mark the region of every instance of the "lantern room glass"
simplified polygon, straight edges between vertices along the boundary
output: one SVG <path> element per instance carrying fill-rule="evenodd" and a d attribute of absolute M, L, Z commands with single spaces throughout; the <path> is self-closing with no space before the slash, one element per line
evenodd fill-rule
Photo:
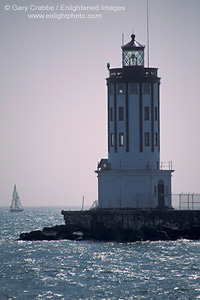
<path fill-rule="evenodd" d="M 144 66 L 144 50 L 137 50 L 133 49 L 135 50 L 124 50 L 123 53 L 123 66 Z"/>

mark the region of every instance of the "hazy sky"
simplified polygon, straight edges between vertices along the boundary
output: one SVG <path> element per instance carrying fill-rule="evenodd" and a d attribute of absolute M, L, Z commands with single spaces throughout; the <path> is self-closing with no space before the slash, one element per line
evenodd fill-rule
<path fill-rule="evenodd" d="M 127 43 L 133 30 L 136 35 L 136 40 L 142 44 L 146 44 L 146 0 L 5 0 L 1 0 L 0 9 L 0 57 L 1 61 L 0 76 L 1 85 L 0 98 L 0 205 L 10 205 L 13 187 L 16 182 L 23 206 L 54 205 L 81 205 L 82 198 L 85 194 L 85 204 L 90 206 L 97 197 L 97 178 L 94 172 L 100 159 L 107 157 L 107 95 L 105 79 L 108 75 L 105 63 L 110 62 L 112 67 L 121 67 L 121 38 L 123 32 Z M 200 145 L 200 91 L 200 35 L 199 0 L 149 0 L 150 44 L 150 67 L 159 67 L 159 75 L 161 79 L 161 161 L 172 161 L 175 172 L 173 176 L 173 192 L 200 192 L 200 180 L 199 175 L 200 157 L 199 153 Z M 75 18 L 58 20 L 60 13 L 72 14 L 72 11 L 61 11 L 61 5 L 66 6 L 72 5 L 95 6 L 97 10 L 91 14 L 102 14 L 102 18 L 91 19 Z M 49 14 L 49 10 L 39 11 L 33 10 L 35 6 L 43 5 L 54 6 L 54 19 L 29 19 L 29 14 L 40 13 Z M 101 4 L 113 7 L 117 6 L 124 10 L 106 12 L 101 10 Z M 73 15 L 91 13 L 91 11 L 76 11 Z M 21 10 L 21 6 L 28 6 L 28 11 Z"/>

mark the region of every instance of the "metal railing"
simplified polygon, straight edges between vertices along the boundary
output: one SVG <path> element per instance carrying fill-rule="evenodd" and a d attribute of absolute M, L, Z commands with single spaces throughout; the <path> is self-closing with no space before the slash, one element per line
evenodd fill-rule
<path fill-rule="evenodd" d="M 158 170 L 158 166 L 154 165 L 156 164 L 150 165 L 150 161 L 146 162 L 146 166 L 142 168 L 142 166 L 135 166 L 135 163 L 131 162 L 128 162 L 118 161 L 118 163 L 115 162 L 114 165 L 114 169 L 117 170 L 140 170 L 145 169 Z M 98 164 L 97 169 L 100 170 L 111 170 L 112 168 L 111 162 L 110 164 L 108 161 L 108 159 L 101 159 L 100 163 L 99 161 Z M 160 162 L 160 170 L 173 170 L 172 165 L 172 161 L 168 161 L 170 162 Z"/>
<path fill-rule="evenodd" d="M 173 170 L 172 167 L 172 161 L 168 161 L 170 162 L 161 162 L 160 165 L 160 170 Z"/>
<path fill-rule="evenodd" d="M 157 68 L 141 68 L 141 66 L 125 66 L 127 67 L 119 68 L 114 68 L 109 70 L 111 79 L 112 78 L 120 78 L 125 77 L 129 75 L 136 75 L 139 77 L 157 77 Z"/>
<path fill-rule="evenodd" d="M 175 209 L 184 210 L 200 210 L 200 194 L 194 193 L 182 193 L 178 194 L 172 194 L 172 205 Z"/>

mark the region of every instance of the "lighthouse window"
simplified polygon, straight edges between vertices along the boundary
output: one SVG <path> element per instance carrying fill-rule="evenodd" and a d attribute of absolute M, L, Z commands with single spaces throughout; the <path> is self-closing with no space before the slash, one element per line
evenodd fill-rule
<path fill-rule="evenodd" d="M 150 144 L 150 139 L 149 132 L 145 132 L 145 146 L 149 146 Z"/>
<path fill-rule="evenodd" d="M 110 111 L 110 121 L 113 121 L 113 108 L 111 106 Z"/>
<path fill-rule="evenodd" d="M 155 107 L 155 121 L 159 120 L 158 119 L 158 109 L 159 108 Z"/>
<path fill-rule="evenodd" d="M 119 133 L 119 146 L 124 146 L 124 133 Z"/>
<path fill-rule="evenodd" d="M 119 107 L 119 121 L 123 121 L 124 119 L 124 108 L 123 107 Z"/>
<path fill-rule="evenodd" d="M 145 120 L 149 120 L 149 107 L 144 107 L 144 116 Z"/>
<path fill-rule="evenodd" d="M 124 94 L 125 90 L 125 86 L 124 83 L 119 83 L 118 86 L 118 94 Z"/>
<path fill-rule="evenodd" d="M 130 82 L 129 89 L 129 93 L 132 94 L 137 94 L 138 92 L 138 87 L 137 83 L 133 82 L 131 84 Z"/>
<path fill-rule="evenodd" d="M 114 142 L 114 136 L 112 132 L 110 137 L 111 137 L 110 143 L 111 141 L 111 145 L 113 148 Z"/>
<path fill-rule="evenodd" d="M 111 84 L 109 86 L 109 93 L 110 95 L 114 95 L 114 86 L 115 85 Z"/>
<path fill-rule="evenodd" d="M 158 133 L 156 131 L 155 136 L 154 145 L 157 146 L 158 146 Z"/>
<path fill-rule="evenodd" d="M 144 83 L 143 86 L 143 94 L 150 94 L 150 84 L 148 83 Z"/>

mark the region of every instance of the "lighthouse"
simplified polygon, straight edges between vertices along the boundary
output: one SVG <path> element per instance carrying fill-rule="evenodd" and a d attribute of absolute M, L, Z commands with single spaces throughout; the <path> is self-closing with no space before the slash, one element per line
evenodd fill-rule
<path fill-rule="evenodd" d="M 173 171 L 170 163 L 166 169 L 161 168 L 160 157 L 160 79 L 157 68 L 148 68 L 144 66 L 144 53 L 145 47 L 136 41 L 134 33 L 132 33 L 130 42 L 122 46 L 122 68 L 111 69 L 108 63 L 109 76 L 107 79 L 107 89 L 108 145 L 108 158 L 101 159 L 99 163 L 96 171 L 98 179 L 98 208 L 107 209 L 126 209 L 130 208 L 135 209 L 156 208 L 160 209 L 171 208 L 171 179 Z"/>

